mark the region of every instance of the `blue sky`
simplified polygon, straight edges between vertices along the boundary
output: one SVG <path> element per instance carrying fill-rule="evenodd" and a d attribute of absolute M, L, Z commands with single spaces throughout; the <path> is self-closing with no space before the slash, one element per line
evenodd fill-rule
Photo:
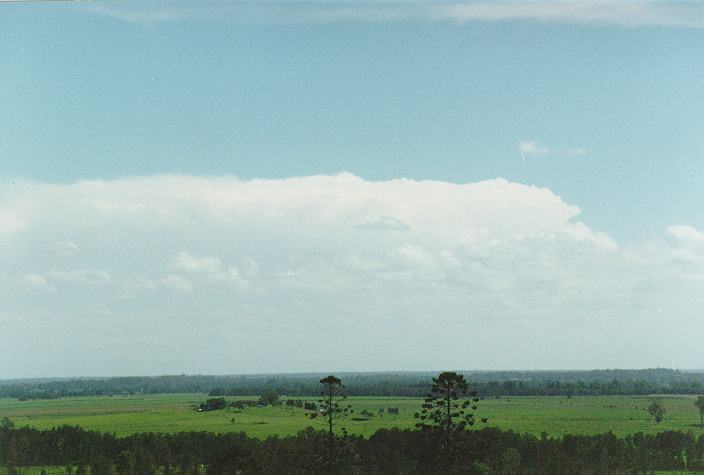
<path fill-rule="evenodd" d="M 625 328 L 655 314 L 640 307 L 615 311 L 613 293 L 584 286 L 603 275 L 655 274 L 622 291 L 638 303 L 662 291 L 662 298 L 680 296 L 684 321 L 693 322 L 697 298 L 689 286 L 702 284 L 701 236 L 704 224 L 704 9 L 700 3 L 467 3 L 387 3 L 69 2 L 0 4 L 0 220 L 0 240 L 9 256 L 1 257 L 6 282 L 26 281 L 48 292 L 40 295 L 19 287 L 4 291 L 8 329 L 20 341 L 45 324 L 51 309 L 89 319 L 69 326 L 87 341 L 77 349 L 88 352 L 92 341 L 109 338 L 87 317 L 95 307 L 111 322 L 139 307 L 146 313 L 128 325 L 137 333 L 154 330 L 160 303 L 168 299 L 159 286 L 182 289 L 193 308 L 179 316 L 174 337 L 188 334 L 188 320 L 215 301 L 232 306 L 174 271 L 205 272 L 217 281 L 234 268 L 241 277 L 252 259 L 278 279 L 301 269 L 324 268 L 317 277 L 344 272 L 325 261 L 329 253 L 411 258 L 422 267 L 444 256 L 465 271 L 483 259 L 497 264 L 516 252 L 528 261 L 547 252 L 551 270 L 585 258 L 572 241 L 598 243 L 626 257 L 609 257 L 600 268 L 577 276 L 580 309 L 567 312 L 575 322 L 568 367 L 663 365 L 684 341 L 678 340 L 652 360 L 604 354 L 594 362 L 586 356 L 597 347 L 580 346 L 580 316 L 596 305 L 601 315 L 618 313 Z M 274 242 L 286 217 L 271 222 L 236 213 L 259 231 L 235 244 L 209 235 L 223 229 L 209 220 L 213 201 L 183 202 L 192 227 L 168 222 L 162 229 L 170 254 L 135 273 L 123 263 L 158 254 L 150 225 L 131 222 L 136 212 L 95 223 L 94 191 L 144 209 L 184 188 L 225 191 L 254 182 L 263 187 L 250 198 L 263 213 L 279 217 L 284 201 L 261 197 L 263 190 L 306 205 L 294 212 L 314 221 L 282 245 L 281 255 L 256 247 L 261 240 Z M 441 187 L 428 200 L 431 214 L 443 213 L 477 189 L 500 198 L 486 205 L 497 219 L 448 229 L 511 247 L 485 257 L 475 246 L 478 238 L 446 239 L 433 232 L 428 222 L 391 199 L 399 185 L 421 194 L 423 179 L 460 187 L 457 192 Z M 181 369 L 141 349 L 156 362 L 147 372 L 320 370 L 312 356 L 285 367 L 256 358 L 250 366 L 197 364 Z M 0 377 L 21 375 L 135 373 L 142 369 L 137 358 L 113 370 L 109 354 L 94 365 L 31 367 L 0 371 Z M 537 352 L 534 358 L 470 360 L 459 350 L 433 361 L 430 367 L 559 367 L 548 352 Z M 362 229 L 404 227 L 420 233 L 412 239 L 372 240 L 357 250 L 337 227 L 347 220 Z M 268 305 L 250 296 L 231 314 L 214 307 L 213 325 L 255 314 L 281 312 L 291 301 Z M 375 367 L 376 359 L 341 358 L 332 369 L 422 369 L 422 361 L 392 346 L 399 356 L 388 368 Z M 315 305 L 300 303 L 299 328 L 317 328 L 339 294 Z M 552 345 L 550 317 L 566 310 L 535 307 L 534 337 Z M 441 315 L 461 292 L 443 267 L 443 304 L 428 302 L 427 315 Z M 551 234 L 568 239 L 567 251 L 551 242 L 516 251 L 512 239 Z M 149 297 L 118 298 L 128 277 L 156 282 Z M 388 338 L 403 313 L 396 299 L 388 316 L 367 324 Z M 316 221 L 326 210 L 305 214 L 331 194 L 350 208 L 332 210 L 334 224 Z M 384 205 L 373 218 L 348 181 L 356 179 Z M 521 338 L 501 316 L 517 311 L 495 312 L 500 296 L 486 304 L 497 332 Z M 72 292 L 57 283 L 87 279 L 113 285 Z M 141 236 L 124 249 L 111 241 L 122 236 L 121 222 Z M 473 210 L 456 208 L 434 226 L 460 222 Z M 349 301 L 349 312 L 372 318 L 367 302 Z M 395 293 L 406 275 L 391 279 L 394 288 L 377 287 L 377 298 Z M 630 264 L 647 260 L 657 266 L 673 258 L 670 268 L 634 269 Z M 314 180 L 299 189 L 291 178 L 327 176 L 325 184 Z M 691 262 L 672 256 L 672 246 L 687 246 Z M 84 209 L 89 210 L 63 222 L 45 217 Z M 525 198 L 526 214 L 503 212 Z M 521 274 L 520 264 L 498 265 L 503 273 Z M 60 261 L 42 260 L 41 249 L 52 249 Z M 61 345 L 44 352 L 54 358 L 70 350 Z M 429 269 L 415 277 L 427 288 Z M 175 185 L 172 174 L 195 181 Z M 658 316 L 675 310 L 657 303 Z M 560 277 L 537 278 L 535 287 Z M 366 279 L 343 283 L 348 290 Z M 87 300 L 84 307 L 74 308 L 76 298 Z M 222 352 L 236 340 L 222 340 Z M 408 297 L 409 307 L 424 305 Z M 409 328 L 407 339 L 420 338 Z M 140 186 L 155 190 L 151 198 Z M 30 220 L 22 210 L 37 212 Z"/>
<path fill-rule="evenodd" d="M 171 172 L 202 174 L 233 174 L 243 178 L 292 176 L 348 171 L 369 179 L 403 177 L 461 182 L 497 177 L 549 187 L 570 202 L 579 203 L 593 224 L 625 238 L 655 235 L 672 220 L 704 225 L 704 208 L 690 205 L 700 199 L 704 175 L 704 67 L 704 29 L 653 26 L 641 27 L 524 21 L 454 23 L 415 20 L 379 22 L 351 21 L 295 23 L 247 20 L 236 10 L 217 18 L 218 3 L 204 4 L 199 10 L 213 9 L 213 16 L 132 23 L 94 12 L 90 4 L 3 5 L 0 64 L 3 74 L 1 175 L 60 181 Z M 528 140 L 556 149 L 578 147 L 589 152 L 574 158 L 560 152 L 521 164 L 516 143 Z M 145 4 L 106 3 L 117 11 L 144 10 Z M 626 228 L 623 223 L 637 212 L 642 218 Z"/>

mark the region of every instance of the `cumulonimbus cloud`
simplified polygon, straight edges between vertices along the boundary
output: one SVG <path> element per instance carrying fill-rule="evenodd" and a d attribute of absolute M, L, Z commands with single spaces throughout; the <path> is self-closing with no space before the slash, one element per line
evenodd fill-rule
<path fill-rule="evenodd" d="M 489 239 L 505 239 L 512 236 L 537 233 L 558 229 L 579 213 L 579 208 L 565 203 L 548 189 L 529 186 L 498 179 L 466 184 L 399 179 L 377 182 L 366 181 L 351 174 L 344 173 L 334 176 L 314 176 L 273 180 L 242 181 L 231 177 L 210 178 L 185 176 L 156 176 L 107 181 L 83 181 L 68 185 L 56 185 L 18 181 L 4 194 L 5 198 L 0 204 L 0 214 L 15 225 L 1 229 L 4 234 L 11 235 L 42 225 L 96 229 L 103 225 L 112 226 L 119 222 L 129 222 L 132 227 L 178 227 L 197 222 L 202 225 L 267 233 L 286 228 L 290 234 L 326 236 L 332 246 L 338 238 L 345 242 L 352 236 L 369 239 L 369 233 L 362 234 L 362 230 L 395 231 L 404 230 L 403 235 L 387 232 L 384 239 L 416 240 L 432 247 L 448 247 Z M 180 267 L 218 266 L 216 261 L 196 261 L 184 253 L 179 258 Z"/>
<path fill-rule="evenodd" d="M 404 179 L 370 181 L 347 173 L 279 179 L 240 180 L 234 177 L 151 176 L 57 184 L 17 180 L 0 188 L 0 323 L 7 338 L 0 355 L 9 367 L 31 372 L 30 355 L 71 365 L 80 374 L 95 374 L 97 361 L 71 356 L 53 343 L 64 338 L 74 348 L 102 347 L 105 368 L 121 361 L 120 373 L 141 372 L 145 361 L 155 361 L 153 372 L 322 370 L 311 363 L 330 341 L 355 349 L 357 369 L 377 369 L 379 353 L 403 335 L 404 346 L 395 347 L 388 368 L 418 369 L 419 360 L 402 348 L 452 339 L 470 328 L 481 337 L 472 346 L 433 346 L 437 366 L 467 367 L 466 357 L 477 367 L 550 367 L 551 352 L 536 349 L 533 340 L 578 362 L 584 340 L 623 345 L 617 336 L 623 328 L 647 341 L 652 327 L 665 319 L 673 326 L 691 325 L 699 319 L 704 281 L 704 232 L 689 225 L 670 226 L 659 241 L 625 245 L 579 221 L 580 210 L 548 189 L 497 179 L 462 184 Z M 643 346 L 634 343 L 627 353 L 654 365 L 663 354 L 690 347 L 686 335 L 671 336 L 666 344 L 637 355 Z M 240 354 L 252 355 L 248 363 L 210 367 L 213 361 L 227 362 L 234 346 Z M 626 356 L 611 364 L 607 353 L 598 362 L 590 358 L 588 365 L 629 364 Z M 344 353 L 336 353 L 341 359 L 327 363 L 346 369 Z M 202 354 L 210 355 L 200 365 L 188 366 Z"/>

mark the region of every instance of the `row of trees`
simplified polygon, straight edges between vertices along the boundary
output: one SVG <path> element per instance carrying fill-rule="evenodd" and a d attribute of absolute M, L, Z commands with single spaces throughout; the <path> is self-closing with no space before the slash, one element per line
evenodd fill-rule
<path fill-rule="evenodd" d="M 451 453 L 437 431 L 381 429 L 367 439 L 357 436 L 337 437 L 330 461 L 328 432 L 309 428 L 291 437 L 272 437 L 259 441 L 240 433 L 218 434 L 203 432 L 184 432 L 176 434 L 137 434 L 122 438 L 66 426 L 44 431 L 6 427 L 0 427 L 0 461 L 11 475 L 24 466 L 70 466 L 72 472 L 105 475 L 109 473 L 154 475 L 156 471 L 166 474 L 195 474 L 198 466 L 205 466 L 208 474 L 263 473 L 470 473 L 558 473 L 562 474 L 647 472 L 655 470 L 664 471 L 704 470 L 704 437 L 695 438 L 691 433 L 666 432 L 650 435 L 639 433 L 619 438 L 610 433 L 590 436 L 539 437 L 491 428 L 455 432 Z"/>
<path fill-rule="evenodd" d="M 214 397 L 225 396 L 248 396 L 261 395 L 268 391 L 295 396 L 311 396 L 317 394 L 320 375 L 305 375 L 215 376 L 191 375 L 149 377 L 130 377 L 91 379 L 16 381 L 0 381 L 0 397 L 11 397 L 25 399 L 77 396 L 205 392 Z M 634 370 L 553 371 L 519 372 L 467 372 L 462 375 L 471 379 L 479 396 L 485 397 L 531 395 L 629 395 L 666 394 L 704 394 L 704 373 L 683 372 L 666 369 Z M 423 397 L 434 375 L 430 373 L 352 373 L 344 375 L 349 396 L 370 396 Z"/>

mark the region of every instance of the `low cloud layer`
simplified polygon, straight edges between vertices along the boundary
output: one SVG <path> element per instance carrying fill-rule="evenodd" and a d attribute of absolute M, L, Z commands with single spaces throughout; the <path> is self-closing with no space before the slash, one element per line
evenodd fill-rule
<path fill-rule="evenodd" d="M 470 368 L 547 368 L 669 365 L 674 358 L 680 367 L 696 366 L 703 356 L 692 329 L 698 324 L 704 281 L 704 232 L 684 224 L 672 225 L 655 241 L 625 245 L 579 221 L 580 209 L 545 189 L 498 179 L 466 184 L 400 179 L 372 183 L 350 174 L 244 181 L 231 177 L 154 176 L 105 181 L 85 181 L 63 185 L 16 180 L 0 187 L 0 322 L 6 342 L 0 350 L 3 377 L 57 375 L 343 370 Z"/>

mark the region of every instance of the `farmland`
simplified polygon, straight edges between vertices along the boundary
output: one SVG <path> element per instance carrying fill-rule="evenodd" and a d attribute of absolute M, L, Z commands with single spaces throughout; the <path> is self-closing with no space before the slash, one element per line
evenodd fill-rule
<path fill-rule="evenodd" d="M 164 394 L 152 395 L 81 397 L 44 400 L 19 401 L 15 399 L 0 399 L 0 417 L 9 417 L 18 426 L 31 426 L 41 430 L 62 425 L 76 425 L 89 430 L 112 433 L 121 436 L 143 432 L 177 433 L 183 431 L 244 432 L 253 437 L 262 438 L 272 435 L 292 435 L 309 425 L 322 428 L 319 422 L 310 420 L 304 410 L 287 406 L 253 407 L 202 412 L 195 411 L 195 407 L 208 397 L 204 394 Z M 699 416 L 692 396 L 663 396 L 666 413 L 662 424 L 654 424 L 646 410 L 651 398 L 646 396 L 516 397 L 481 400 L 476 416 L 490 418 L 487 426 L 539 435 L 543 431 L 553 436 L 568 434 L 595 434 L 610 431 L 620 436 L 637 432 L 653 433 L 666 430 L 690 431 L 696 435 L 704 433 L 699 427 Z M 416 398 L 373 397 L 350 397 L 347 401 L 356 412 L 343 423 L 350 433 L 367 436 L 382 428 L 410 428 L 414 426 L 414 415 L 423 400 Z M 379 409 L 399 408 L 399 415 L 379 414 Z M 362 417 L 361 411 L 368 411 L 372 416 Z M 228 400 L 244 399 L 229 396 Z M 311 397 L 296 399 L 316 400 Z"/>

